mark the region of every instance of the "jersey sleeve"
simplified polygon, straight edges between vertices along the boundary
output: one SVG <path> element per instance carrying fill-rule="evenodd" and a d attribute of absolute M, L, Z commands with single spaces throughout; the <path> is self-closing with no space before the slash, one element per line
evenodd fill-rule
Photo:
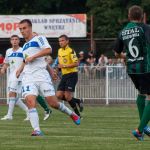
<path fill-rule="evenodd" d="M 77 63 L 78 61 L 78 59 L 76 53 L 72 48 L 70 52 L 71 59 L 73 63 Z"/>
<path fill-rule="evenodd" d="M 115 40 L 115 44 L 113 50 L 114 51 L 119 54 L 123 51 L 123 49 L 124 45 L 120 35 L 120 33 L 116 41 Z"/>
<path fill-rule="evenodd" d="M 49 44 L 47 39 L 45 38 L 47 37 L 42 36 L 38 36 L 38 43 L 41 49 L 51 48 L 50 44 Z"/>
<path fill-rule="evenodd" d="M 144 25 L 144 28 L 145 32 L 144 32 L 147 42 L 150 43 L 150 26 L 148 25 Z"/>
<path fill-rule="evenodd" d="M 8 52 L 6 50 L 6 54 L 3 62 L 7 64 L 9 64 Z"/>

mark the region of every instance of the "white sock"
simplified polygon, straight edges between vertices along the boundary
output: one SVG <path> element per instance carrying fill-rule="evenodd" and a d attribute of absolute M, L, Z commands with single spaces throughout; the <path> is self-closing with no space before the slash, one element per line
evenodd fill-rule
<path fill-rule="evenodd" d="M 36 108 L 31 108 L 33 109 L 29 109 L 29 116 L 31 125 L 34 130 L 40 131 L 39 122 L 39 118 Z"/>
<path fill-rule="evenodd" d="M 28 114 L 28 108 L 23 102 L 20 98 L 19 98 L 16 103 L 16 105 L 17 105 L 26 112 L 27 116 Z"/>
<path fill-rule="evenodd" d="M 15 104 L 17 100 L 18 99 L 14 97 L 10 97 L 9 100 L 8 111 L 7 115 L 10 117 L 12 117 L 15 105 Z"/>
<path fill-rule="evenodd" d="M 64 103 L 59 102 L 59 109 L 60 111 L 65 113 L 70 116 L 71 116 L 72 112 L 73 114 L 72 110 L 71 110 L 63 104 Z"/>

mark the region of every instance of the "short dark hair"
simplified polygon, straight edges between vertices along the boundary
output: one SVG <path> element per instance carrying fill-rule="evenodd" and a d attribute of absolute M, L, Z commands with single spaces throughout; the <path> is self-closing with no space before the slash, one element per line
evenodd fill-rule
<path fill-rule="evenodd" d="M 59 38 L 65 38 L 65 40 L 69 40 L 69 37 L 67 35 L 63 34 L 64 35 L 59 36 Z"/>
<path fill-rule="evenodd" d="M 130 7 L 128 11 L 128 13 L 130 20 L 141 20 L 143 17 L 143 10 L 140 6 L 134 5 Z"/>
<path fill-rule="evenodd" d="M 32 23 L 31 20 L 27 19 L 22 19 L 24 20 L 21 20 L 19 24 L 27 23 L 28 25 L 32 27 Z"/>
<path fill-rule="evenodd" d="M 16 37 L 20 40 L 19 36 L 17 35 L 13 35 L 9 38 L 11 39 L 15 37 Z"/>

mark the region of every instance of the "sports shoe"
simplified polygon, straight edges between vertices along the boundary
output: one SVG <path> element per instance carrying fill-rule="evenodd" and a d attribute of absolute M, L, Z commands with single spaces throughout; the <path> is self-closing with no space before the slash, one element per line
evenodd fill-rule
<path fill-rule="evenodd" d="M 45 111 L 44 118 L 43 120 L 45 121 L 46 120 L 49 118 L 52 112 L 50 109 L 49 111 Z"/>
<path fill-rule="evenodd" d="M 71 116 L 70 116 L 76 125 L 80 125 L 80 117 L 73 112 Z"/>
<path fill-rule="evenodd" d="M 80 107 L 80 112 L 82 112 L 84 108 L 83 105 L 84 102 L 82 98 L 80 100 L 79 109 Z"/>
<path fill-rule="evenodd" d="M 144 129 L 144 133 L 148 136 L 150 137 L 150 127 L 146 126 Z"/>
<path fill-rule="evenodd" d="M 38 131 L 36 130 L 32 132 L 31 136 L 43 136 L 44 135 L 42 131 Z"/>
<path fill-rule="evenodd" d="M 24 120 L 25 121 L 29 121 L 30 119 L 28 115 Z"/>
<path fill-rule="evenodd" d="M 137 140 L 143 141 L 144 139 L 144 134 L 139 132 L 139 130 L 137 129 L 135 130 L 133 130 L 132 133 L 134 137 L 136 137 Z"/>
<path fill-rule="evenodd" d="M 2 118 L 0 119 L 2 120 L 12 120 L 14 118 L 11 116 L 6 115 Z"/>

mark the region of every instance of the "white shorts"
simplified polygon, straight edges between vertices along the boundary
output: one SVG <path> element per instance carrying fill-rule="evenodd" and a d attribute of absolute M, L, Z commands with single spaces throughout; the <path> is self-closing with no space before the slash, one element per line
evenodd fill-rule
<path fill-rule="evenodd" d="M 55 94 L 55 90 L 53 84 L 49 82 L 44 82 L 38 81 L 36 82 L 24 83 L 22 87 L 22 96 L 25 97 L 29 95 L 33 95 L 37 96 L 40 95 L 46 97 L 50 96 L 54 96 Z"/>
<path fill-rule="evenodd" d="M 20 94 L 21 92 L 22 82 L 20 81 L 10 81 L 8 84 L 8 91 L 11 92 L 17 93 Z"/>

